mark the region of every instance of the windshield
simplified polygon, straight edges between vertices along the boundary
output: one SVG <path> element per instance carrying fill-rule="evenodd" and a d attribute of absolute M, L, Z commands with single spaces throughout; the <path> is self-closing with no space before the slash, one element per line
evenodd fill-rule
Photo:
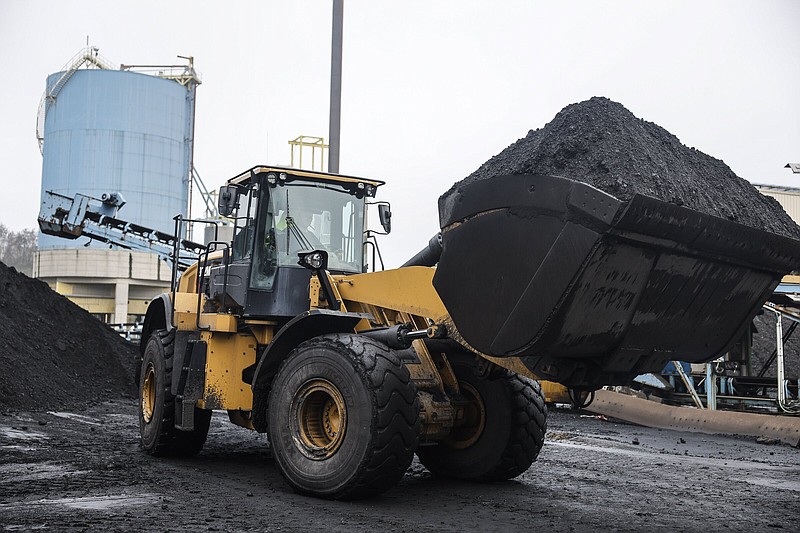
<path fill-rule="evenodd" d="M 364 210 L 364 200 L 356 197 L 340 186 L 334 184 L 296 181 L 290 184 L 268 188 L 269 200 L 261 206 L 266 211 L 262 214 L 257 243 L 264 243 L 264 246 L 255 246 L 256 275 L 252 277 L 255 287 L 270 288 L 275 266 L 299 266 L 297 252 L 317 249 L 328 251 L 328 269 L 334 271 L 358 273 L 362 272 L 363 258 L 362 242 Z"/>

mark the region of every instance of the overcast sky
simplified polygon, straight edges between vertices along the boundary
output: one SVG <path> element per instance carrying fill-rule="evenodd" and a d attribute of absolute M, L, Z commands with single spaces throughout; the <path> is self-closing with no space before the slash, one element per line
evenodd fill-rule
<path fill-rule="evenodd" d="M 800 2 L 794 0 L 724 1 L 410 1 L 344 0 L 344 31 L 341 172 L 386 180 L 378 198 L 393 203 L 393 234 L 379 241 L 388 266 L 397 266 L 423 246 L 438 229 L 437 196 L 530 129 L 543 126 L 565 105 L 603 95 L 622 103 L 637 116 L 661 125 L 687 144 L 725 161 L 738 175 L 753 182 L 800 186 L 800 177 L 783 168 L 787 162 L 800 162 Z M 197 1 L 70 1 L 0 0 L 0 164 L 5 201 L 0 213 L 0 222 L 15 230 L 36 226 L 40 190 L 41 160 L 34 134 L 36 113 L 47 75 L 57 71 L 90 40 L 111 62 L 130 64 L 173 64 L 177 55 L 192 55 L 204 83 L 198 88 L 195 165 L 209 188 L 217 188 L 224 180 L 258 163 L 289 164 L 288 140 L 301 134 L 327 137 L 331 16 L 330 0 L 225 2 Z"/>

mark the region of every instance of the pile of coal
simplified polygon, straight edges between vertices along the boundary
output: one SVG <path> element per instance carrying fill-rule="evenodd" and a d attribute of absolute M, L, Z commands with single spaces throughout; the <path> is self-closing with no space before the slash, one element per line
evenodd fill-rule
<path fill-rule="evenodd" d="M 594 97 L 589 100 L 567 106 L 541 129 L 533 130 L 489 160 L 468 177 L 454 185 L 444 196 L 471 182 L 503 175 L 536 174 L 560 176 L 585 182 L 626 202 L 638 193 L 784 236 L 800 238 L 800 229 L 773 198 L 762 195 L 747 181 L 739 177 L 722 161 L 682 144 L 678 138 L 656 124 L 637 118 L 623 106 L 606 98 Z"/>
<path fill-rule="evenodd" d="M 777 378 L 777 364 L 775 360 L 770 361 L 772 355 L 776 349 L 777 342 L 775 317 L 773 312 L 766 312 L 762 315 L 756 316 L 753 322 L 755 329 L 753 333 L 752 358 L 752 369 L 753 375 L 757 375 L 766 366 L 765 376 Z M 784 347 L 785 374 L 788 379 L 795 380 L 800 379 L 800 329 L 794 331 L 785 342 Z M 783 335 L 787 334 L 792 323 L 785 317 L 782 321 Z"/>
<path fill-rule="evenodd" d="M 0 409 L 51 410 L 80 406 L 121 397 L 135 397 L 134 362 L 137 348 L 87 312 L 52 290 L 44 282 L 30 278 L 0 262 Z"/>

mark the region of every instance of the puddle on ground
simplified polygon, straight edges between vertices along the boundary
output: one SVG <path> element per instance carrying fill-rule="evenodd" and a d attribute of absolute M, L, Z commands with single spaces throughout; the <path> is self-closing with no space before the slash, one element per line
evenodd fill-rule
<path fill-rule="evenodd" d="M 12 427 L 5 426 L 0 428 L 0 437 L 5 437 L 11 439 L 28 441 L 45 439 L 50 438 L 45 434 L 33 431 L 16 429 Z"/>
<path fill-rule="evenodd" d="M 48 463 L 22 463 L 20 464 L 10 464 L 0 465 L 0 475 L 1 483 L 11 483 L 38 480 L 89 473 L 85 470 L 75 470 L 71 469 L 66 466 Z"/>
<path fill-rule="evenodd" d="M 70 498 L 48 499 L 43 499 L 31 501 L 26 501 L 4 504 L 0 504 L 0 511 L 5 510 L 12 510 L 29 509 L 39 506 L 61 506 L 74 509 L 103 511 L 123 507 L 151 504 L 158 500 L 158 496 L 151 494 L 142 494 L 130 495 L 123 494 L 119 495 L 102 495 Z"/>
<path fill-rule="evenodd" d="M 764 478 L 743 478 L 743 481 L 754 485 L 771 488 L 782 490 L 788 490 L 798 492 L 800 492 L 800 481 L 796 481 Z"/>
<path fill-rule="evenodd" d="M 8 445 L 0 445 L 0 450 L 5 450 L 20 451 L 25 452 L 36 451 L 38 448 L 34 446 L 9 445 Z"/>
<path fill-rule="evenodd" d="M 749 470 L 781 471 L 791 473 L 800 473 L 800 467 L 790 466 L 778 466 L 726 458 L 712 458 L 671 454 L 667 453 L 658 453 L 611 446 L 601 446 L 571 442 L 551 441 L 548 445 L 553 446 L 572 448 L 627 456 L 632 457 L 647 458 L 655 462 L 670 463 L 676 465 L 695 464 L 726 468 Z"/>
<path fill-rule="evenodd" d="M 61 418 L 72 420 L 91 425 L 102 426 L 103 424 L 97 419 L 83 415 L 73 413 L 63 412 L 58 412 L 48 411 L 47 413 L 54 416 Z"/>
<path fill-rule="evenodd" d="M 126 421 L 138 421 L 138 415 L 132 414 L 114 413 L 110 413 L 106 416 L 110 419 L 120 419 Z"/>

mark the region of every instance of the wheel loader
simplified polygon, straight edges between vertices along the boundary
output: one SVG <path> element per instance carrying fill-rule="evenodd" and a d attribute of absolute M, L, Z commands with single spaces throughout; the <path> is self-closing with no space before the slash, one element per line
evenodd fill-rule
<path fill-rule="evenodd" d="M 258 166 L 231 179 L 219 192 L 220 213 L 236 221 L 233 239 L 212 241 L 193 266 L 173 278 L 173 288 L 150 303 L 143 326 L 139 366 L 141 447 L 154 456 L 194 455 L 204 446 L 213 410 L 226 411 L 232 423 L 267 434 L 277 468 L 295 491 L 324 498 L 357 499 L 387 491 L 402 478 L 415 455 L 435 475 L 482 481 L 506 480 L 522 474 L 534 462 L 544 442 L 547 412 L 538 379 L 547 379 L 582 392 L 628 381 L 638 374 L 660 370 L 668 360 L 707 361 L 728 350 L 784 275 L 796 267 L 800 258 L 799 242 L 640 195 L 625 203 L 586 184 L 566 178 L 534 175 L 505 176 L 464 185 L 439 200 L 441 230 L 420 253 L 396 270 L 375 270 L 379 255 L 373 233 L 366 230 L 366 213 L 376 210 L 385 233 L 391 229 L 389 205 L 373 200 L 382 181 L 278 167 Z"/>

